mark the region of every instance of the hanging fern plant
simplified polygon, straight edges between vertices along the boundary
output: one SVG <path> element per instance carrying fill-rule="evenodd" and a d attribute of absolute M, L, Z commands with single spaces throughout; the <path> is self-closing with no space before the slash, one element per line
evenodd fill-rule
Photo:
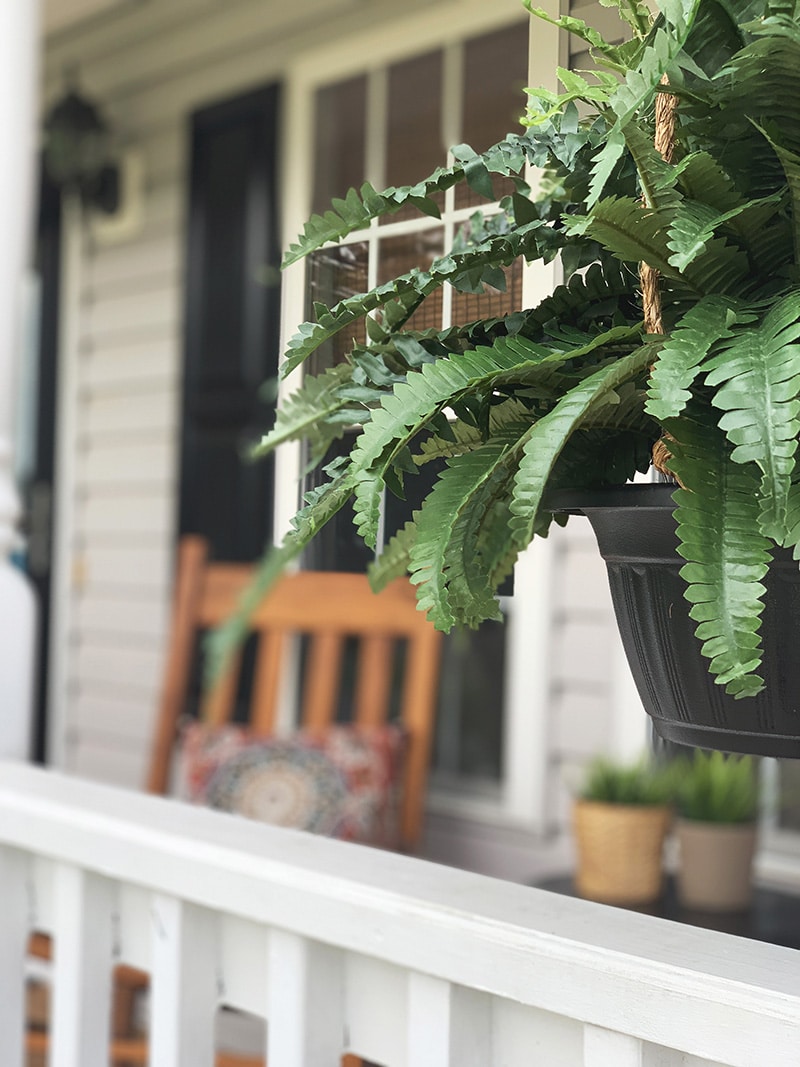
<path fill-rule="evenodd" d="M 614 46 L 577 18 L 556 19 L 557 25 L 583 39 L 596 65 L 592 72 L 558 71 L 564 92 L 531 91 L 524 129 L 480 155 L 463 145 L 452 150 L 453 165 L 410 187 L 377 192 L 367 184 L 311 220 L 284 260 L 287 264 L 408 205 L 435 216 L 435 195 L 460 182 L 494 202 L 494 176 L 511 178 L 514 191 L 499 202 L 500 210 L 476 215 L 468 238 L 426 270 L 417 269 L 333 306 L 315 305 L 315 321 L 302 325 L 290 343 L 282 372 L 292 372 L 333 335 L 352 336 L 354 324 L 366 318 L 367 335 L 334 370 L 305 378 L 256 452 L 263 456 L 288 439 L 307 441 L 310 464 L 319 464 L 346 423 L 362 427 L 351 456 L 326 468 L 328 481 L 309 495 L 285 541 L 264 562 L 253 600 L 336 512 L 351 503 L 357 530 L 374 547 L 384 489 L 402 494 L 405 479 L 434 457 L 445 462 L 438 482 L 411 521 L 389 538 L 371 572 L 376 586 L 406 572 L 418 587 L 419 603 L 440 629 L 497 616 L 496 591 L 522 549 L 553 522 L 546 502 L 552 490 L 621 484 L 648 466 L 651 446 L 667 433 L 671 439 L 671 469 L 682 487 L 674 493 L 686 591 L 711 670 L 732 695 L 751 696 L 761 690 L 759 631 L 764 573 L 775 545 L 791 549 L 800 559 L 800 277 L 800 14 L 794 0 L 659 0 L 656 18 L 637 0 L 619 0 L 630 40 Z M 415 331 L 407 325 L 413 313 L 445 284 L 467 293 L 502 284 L 502 269 L 519 259 L 562 262 L 564 283 L 538 306 L 440 331 Z M 657 332 L 645 327 L 639 271 L 641 263 L 658 272 L 661 312 Z M 673 143 L 666 154 L 654 147 L 655 98 L 666 93 L 675 102 Z M 543 180 L 533 193 L 522 178 L 527 165 L 542 169 Z M 222 637 L 222 646 L 237 635 L 235 622 Z M 534 16 L 554 21 L 526 1 Z"/>

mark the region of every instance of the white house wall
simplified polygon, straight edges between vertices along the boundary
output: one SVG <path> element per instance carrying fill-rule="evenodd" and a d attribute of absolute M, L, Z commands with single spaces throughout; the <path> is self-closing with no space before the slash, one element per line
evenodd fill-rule
<path fill-rule="evenodd" d="M 76 350 L 61 352 L 63 362 L 75 361 L 74 437 L 61 438 L 61 448 L 74 448 L 74 479 L 58 490 L 68 498 L 68 527 L 59 529 L 71 595 L 61 640 L 67 648 L 65 682 L 53 699 L 54 750 L 68 771 L 137 788 L 142 782 L 163 659 L 175 533 L 183 306 L 188 119 L 194 109 L 281 78 L 288 65 L 305 50 L 339 36 L 344 42 L 355 27 L 396 20 L 406 26 L 415 13 L 448 6 L 428 0 L 369 0 L 307 0 L 295 5 L 270 0 L 148 0 L 52 37 L 46 50 L 45 103 L 63 92 L 63 70 L 78 67 L 81 87 L 101 105 L 122 143 L 142 152 L 146 182 L 143 224 L 133 238 L 105 245 L 84 233 L 75 307 L 65 311 L 77 315 Z M 549 825 L 555 832 L 565 821 L 564 765 L 583 760 L 613 734 L 614 680 L 611 667 L 610 610 L 602 569 L 588 533 L 575 521 L 573 531 L 559 535 L 556 557 L 553 672 L 548 764 Z M 475 853 L 481 834 L 471 833 L 477 823 L 441 816 L 430 837 L 444 858 L 478 867 L 487 865 Z M 503 847 L 528 846 L 530 834 L 506 827 Z M 489 864 L 502 869 L 502 857 Z"/>

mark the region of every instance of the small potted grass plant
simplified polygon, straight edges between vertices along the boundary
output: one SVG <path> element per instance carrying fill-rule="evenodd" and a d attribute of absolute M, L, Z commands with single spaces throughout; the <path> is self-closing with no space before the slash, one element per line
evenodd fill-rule
<path fill-rule="evenodd" d="M 660 897 L 663 881 L 663 844 L 671 819 L 672 777 L 669 771 L 645 760 L 631 765 L 618 764 L 600 757 L 590 765 L 584 787 L 573 808 L 573 823 L 577 852 L 576 888 L 582 897 L 607 903 L 627 905 L 647 904 Z"/>
<path fill-rule="evenodd" d="M 758 786 L 755 764 L 750 757 L 726 756 L 719 752 L 707 753 L 698 749 L 689 760 L 679 761 L 680 769 L 676 793 L 678 813 L 676 825 L 679 847 L 678 890 L 680 902 L 685 906 L 704 910 L 729 911 L 747 908 L 752 896 L 752 870 L 757 836 Z"/>

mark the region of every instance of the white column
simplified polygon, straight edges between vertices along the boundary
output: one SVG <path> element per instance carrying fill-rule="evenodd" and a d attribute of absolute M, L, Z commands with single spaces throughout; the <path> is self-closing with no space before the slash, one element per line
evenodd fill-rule
<path fill-rule="evenodd" d="M 25 758 L 29 757 L 35 623 L 35 610 L 31 587 L 9 562 L 19 507 L 14 483 L 11 453 L 15 362 L 21 343 L 21 315 L 24 269 L 28 259 L 30 245 L 36 139 L 39 36 L 39 0 L 27 0 L 23 3 L 0 3 L 0 136 L 3 144 L 5 165 L 0 170 L 0 232 L 4 236 L 0 250 L 0 757 Z"/>

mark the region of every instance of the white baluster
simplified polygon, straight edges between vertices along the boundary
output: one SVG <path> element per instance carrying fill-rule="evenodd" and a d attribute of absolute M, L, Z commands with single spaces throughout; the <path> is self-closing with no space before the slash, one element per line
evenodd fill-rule
<path fill-rule="evenodd" d="M 59 865 L 54 874 L 53 1020 L 50 1059 L 51 1067 L 80 1067 L 107 1062 L 110 1031 L 113 954 L 113 886 L 108 880 L 69 865 Z"/>
<path fill-rule="evenodd" d="M 0 885 L 2 889 L 2 906 L 0 910 L 0 1062 L 6 1067 L 22 1067 L 24 1059 L 25 995 L 24 965 L 28 932 L 28 904 L 26 886 L 28 867 L 24 854 L 9 848 L 0 848 Z"/>
<path fill-rule="evenodd" d="M 214 1067 L 214 1027 L 217 1008 L 218 922 L 214 913 L 171 897 L 154 896 L 152 907 L 153 930 L 150 1059 L 150 1067 Z"/>
<path fill-rule="evenodd" d="M 330 1067 L 339 1063 L 344 1045 L 344 986 L 341 953 L 334 949 L 305 939 L 286 931 L 272 930 L 269 934 L 267 996 L 267 1062 L 285 1067 Z"/>
<path fill-rule="evenodd" d="M 587 1024 L 584 1028 L 584 1067 L 643 1067 L 643 1044 L 639 1039 L 599 1027 Z"/>
<path fill-rule="evenodd" d="M 0 134 L 3 140 L 5 164 L 0 170 L 0 232 L 4 236 L 0 248 L 0 757 L 29 758 L 35 619 L 34 603 L 31 588 L 8 558 L 14 544 L 18 508 L 11 451 L 15 364 L 21 341 L 21 316 L 24 268 L 29 256 L 37 111 L 39 0 L 28 0 L 24 3 L 0 3 Z"/>
<path fill-rule="evenodd" d="M 491 1062 L 491 1008 L 489 998 L 479 993 L 427 975 L 412 973 L 409 978 L 408 1023 L 408 1049 L 407 1062 L 414 1067 L 482 1067 Z"/>

